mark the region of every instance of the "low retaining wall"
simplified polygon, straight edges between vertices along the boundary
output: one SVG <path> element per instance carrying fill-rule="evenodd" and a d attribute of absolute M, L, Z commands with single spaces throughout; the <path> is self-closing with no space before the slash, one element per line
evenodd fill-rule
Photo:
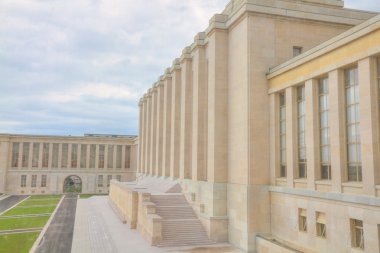
<path fill-rule="evenodd" d="M 117 215 L 123 223 L 127 223 L 131 229 L 137 229 L 149 242 L 153 247 L 161 242 L 161 225 L 162 219 L 156 212 L 155 204 L 150 201 L 150 193 L 144 192 L 144 188 L 136 188 L 134 183 L 127 183 L 119 182 L 115 180 L 111 180 L 110 185 L 110 190 L 109 195 L 110 199 L 110 203 Z"/>

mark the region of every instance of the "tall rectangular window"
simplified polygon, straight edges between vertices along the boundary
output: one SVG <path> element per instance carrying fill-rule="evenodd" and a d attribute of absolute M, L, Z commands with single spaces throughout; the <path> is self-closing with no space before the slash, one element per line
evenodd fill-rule
<path fill-rule="evenodd" d="M 62 168 L 67 168 L 68 162 L 68 145 L 69 144 L 65 143 L 63 144 L 62 145 L 62 150 L 61 165 Z"/>
<path fill-rule="evenodd" d="M 103 187 L 103 175 L 98 175 L 98 187 Z"/>
<path fill-rule="evenodd" d="M 104 163 L 105 149 L 105 145 L 99 145 L 99 155 L 98 168 L 104 168 Z"/>
<path fill-rule="evenodd" d="M 121 180 L 121 175 L 116 175 L 116 180 L 120 182 Z"/>
<path fill-rule="evenodd" d="M 110 185 L 110 181 L 112 180 L 112 175 L 107 175 L 107 187 L 111 186 Z"/>
<path fill-rule="evenodd" d="M 52 168 L 58 168 L 59 151 L 59 145 L 58 143 L 54 143 L 53 145 L 52 152 Z"/>
<path fill-rule="evenodd" d="M 329 89 L 328 78 L 323 78 L 319 80 L 319 112 L 320 134 L 320 153 L 321 179 L 330 180 L 331 178 L 331 167 L 330 146 L 330 142 L 329 119 Z"/>
<path fill-rule="evenodd" d="M 81 149 L 81 156 L 80 167 L 82 168 L 86 168 L 87 166 L 87 146 L 86 144 L 82 144 L 80 145 Z"/>
<path fill-rule="evenodd" d="M 287 175 L 287 169 L 286 148 L 286 104 L 285 93 L 282 93 L 279 95 L 280 115 L 279 129 L 280 133 L 280 177 L 286 177 Z"/>
<path fill-rule="evenodd" d="M 300 208 L 299 210 L 298 208 L 298 212 L 299 218 L 298 216 L 299 226 L 299 231 L 303 232 L 307 232 L 307 213 L 306 209 L 304 209 Z"/>
<path fill-rule="evenodd" d="M 90 147 L 90 159 L 89 164 L 90 162 L 89 167 L 91 168 L 95 168 L 96 154 L 96 144 L 91 144 Z"/>
<path fill-rule="evenodd" d="M 21 180 L 20 185 L 22 188 L 26 187 L 26 183 L 27 175 L 21 175 Z"/>
<path fill-rule="evenodd" d="M 11 164 L 13 168 L 18 167 L 18 163 L 19 153 L 20 143 L 18 142 L 14 142 L 12 148 L 12 164 Z"/>
<path fill-rule="evenodd" d="M 358 248 L 364 250 L 364 240 L 363 225 L 363 221 L 361 220 L 354 219 L 350 219 L 351 233 L 351 243 L 353 248 Z"/>
<path fill-rule="evenodd" d="M 125 146 L 125 168 L 130 168 L 130 160 L 131 146 L 127 145 L 129 146 Z"/>
<path fill-rule="evenodd" d="M 47 175 L 42 175 L 41 178 L 41 187 L 46 187 L 47 183 Z"/>
<path fill-rule="evenodd" d="M 307 162 L 306 157 L 305 126 L 305 86 L 302 86 L 297 88 L 297 107 L 298 115 L 297 113 L 298 119 L 297 117 L 298 125 L 298 166 L 299 178 L 306 178 L 307 176 Z"/>
<path fill-rule="evenodd" d="M 316 212 L 316 230 L 317 236 L 324 238 L 328 237 L 327 236 L 326 229 L 326 224 L 325 213 L 320 212 Z"/>
<path fill-rule="evenodd" d="M 78 150 L 78 144 L 72 144 L 71 149 L 71 168 L 77 168 L 78 166 L 78 154 L 77 156 Z"/>
<path fill-rule="evenodd" d="M 37 183 L 37 175 L 32 175 L 31 186 L 31 187 L 35 188 L 33 187 L 36 187 Z"/>
<path fill-rule="evenodd" d="M 23 146 L 22 161 L 22 166 L 23 168 L 27 168 L 29 165 L 29 154 L 30 144 L 29 142 L 25 142 L 24 144 L 23 142 Z"/>
<path fill-rule="evenodd" d="M 113 159 L 114 149 L 114 145 L 108 145 L 108 149 L 107 166 L 109 168 L 113 168 Z"/>
<path fill-rule="evenodd" d="M 40 143 L 33 143 L 32 160 L 32 167 L 36 168 L 37 166 L 38 168 L 39 156 L 39 151 Z"/>
<path fill-rule="evenodd" d="M 297 46 L 293 46 L 293 57 L 300 55 L 302 52 L 302 47 Z"/>
<path fill-rule="evenodd" d="M 49 155 L 49 145 L 50 147 L 49 143 L 43 143 L 43 148 L 42 152 L 43 150 L 42 157 L 42 166 L 43 168 L 47 168 L 48 167 Z"/>
<path fill-rule="evenodd" d="M 117 145 L 116 156 L 116 168 L 119 168 L 120 169 L 122 165 L 122 145 Z"/>
<path fill-rule="evenodd" d="M 360 128 L 359 95 L 358 72 L 357 68 L 353 68 L 345 70 L 345 81 L 346 103 L 346 111 L 347 153 L 347 159 L 348 181 L 362 181 L 361 149 Z"/>

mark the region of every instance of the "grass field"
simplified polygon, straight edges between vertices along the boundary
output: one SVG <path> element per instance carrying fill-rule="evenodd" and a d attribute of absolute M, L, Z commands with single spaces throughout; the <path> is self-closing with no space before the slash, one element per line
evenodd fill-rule
<path fill-rule="evenodd" d="M 55 205 L 59 203 L 60 199 L 29 199 L 22 202 L 18 205 L 18 207 L 22 206 L 26 206 L 43 205 Z"/>
<path fill-rule="evenodd" d="M 5 213 L 1 215 L 0 222 L 0 231 L 5 230 L 23 229 L 32 228 L 41 228 L 45 226 L 51 215 L 45 216 L 26 217 L 18 218 L 12 218 L 7 216 L 21 215 L 51 213 L 54 211 L 62 196 L 63 195 L 47 195 L 45 196 L 32 196 Z M 38 237 L 40 232 L 28 232 L 24 233 L 6 234 L 0 236 L 0 253 L 28 253 L 33 244 Z"/>
<path fill-rule="evenodd" d="M 82 199 L 86 199 L 91 197 L 94 196 L 107 196 L 107 194 L 80 194 L 80 198 Z"/>
<path fill-rule="evenodd" d="M 31 207 L 20 207 L 16 206 L 16 207 L 8 211 L 1 216 L 5 216 L 19 215 L 32 214 L 37 214 L 48 213 L 52 213 L 54 210 L 56 206 L 49 206 Z"/>
<path fill-rule="evenodd" d="M 33 228 L 37 228 L 44 227 L 49 218 L 49 216 L 38 216 L 36 217 L 15 218 L 0 219 L 0 230 L 9 230 L 18 229 Z"/>
<path fill-rule="evenodd" d="M 28 200 L 37 200 L 52 199 L 59 199 L 63 196 L 61 195 L 36 195 L 29 197 Z"/>
<path fill-rule="evenodd" d="M 34 242 L 37 239 L 40 232 L 32 232 L 30 233 L 24 233 L 14 234 L 0 235 L 0 253 L 28 253 Z"/>

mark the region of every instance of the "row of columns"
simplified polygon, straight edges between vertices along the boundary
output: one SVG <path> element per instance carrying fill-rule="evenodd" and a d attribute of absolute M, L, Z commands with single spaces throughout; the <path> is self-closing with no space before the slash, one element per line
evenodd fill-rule
<path fill-rule="evenodd" d="M 370 57 L 357 62 L 360 103 L 360 127 L 363 181 L 352 185 L 362 188 L 363 193 L 373 195 L 376 190 L 376 185 L 380 183 L 379 158 L 380 153 L 379 140 L 379 107 L 376 74 L 375 58 Z M 344 77 L 344 69 L 335 69 L 326 74 L 329 83 L 330 125 L 331 169 L 331 190 L 335 192 L 341 192 L 344 185 L 347 180 L 347 152 L 346 119 Z M 314 190 L 320 177 L 319 111 L 318 106 L 318 79 L 310 79 L 305 82 L 306 108 L 306 117 L 307 177 L 304 181 L 307 183 L 307 188 Z M 285 89 L 286 105 L 286 124 L 287 186 L 294 187 L 294 182 L 298 179 L 297 148 L 297 118 L 296 87 L 292 86 Z M 279 108 L 278 93 L 272 93 L 270 97 L 271 127 L 271 158 L 272 184 L 275 184 L 280 172 L 279 149 Z"/>
<path fill-rule="evenodd" d="M 152 88 L 144 95 L 139 104 L 140 109 L 139 172 L 145 174 L 175 178 L 217 182 L 227 182 L 227 104 L 228 64 L 227 58 L 228 36 L 226 29 L 216 28 L 219 21 L 225 22 L 226 15 L 217 15 L 213 21 L 215 27 L 207 32 L 197 34 L 192 45 L 184 49 L 180 58 L 175 60 L 172 65 Z"/>

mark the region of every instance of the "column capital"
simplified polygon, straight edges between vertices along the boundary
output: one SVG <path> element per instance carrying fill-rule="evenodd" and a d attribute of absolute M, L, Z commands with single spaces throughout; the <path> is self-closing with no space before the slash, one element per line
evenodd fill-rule
<path fill-rule="evenodd" d="M 189 47 L 185 47 L 182 51 L 182 52 L 181 56 L 179 60 L 179 61 L 181 65 L 184 61 L 188 60 L 191 60 L 192 59 L 191 52 L 191 47 L 187 46 Z"/>
<path fill-rule="evenodd" d="M 194 37 L 194 41 L 191 46 L 191 51 L 193 51 L 197 48 L 202 47 L 204 47 L 206 43 L 206 34 L 205 32 L 201 32 L 199 33 Z"/>
<path fill-rule="evenodd" d="M 209 25 L 205 33 L 208 35 L 216 31 L 217 30 L 221 30 L 225 31 L 227 30 L 227 26 L 226 24 L 228 19 L 228 15 L 222 14 L 215 14 L 209 21 Z"/>

